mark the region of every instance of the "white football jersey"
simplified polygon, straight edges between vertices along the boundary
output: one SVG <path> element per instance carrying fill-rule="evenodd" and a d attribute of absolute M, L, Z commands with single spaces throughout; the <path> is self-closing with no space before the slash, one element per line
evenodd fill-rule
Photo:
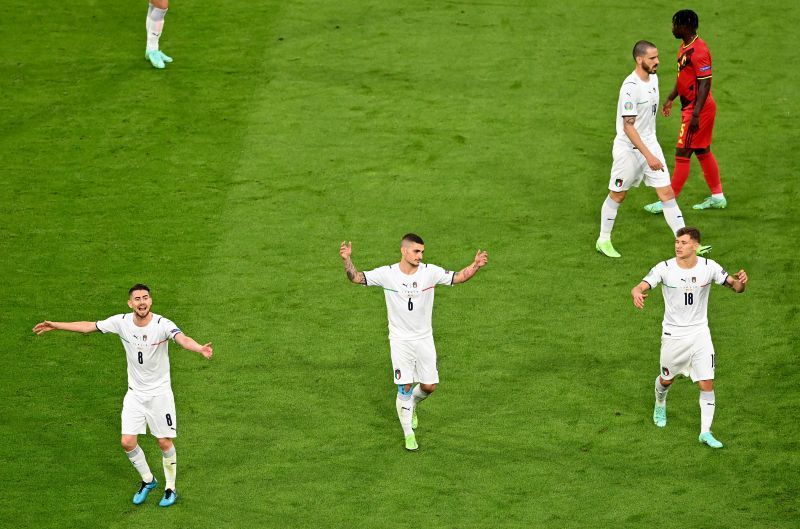
<path fill-rule="evenodd" d="M 105 320 L 96 322 L 97 329 L 103 333 L 113 333 L 119 336 L 126 352 L 129 389 L 143 395 L 155 396 L 171 390 L 170 371 L 168 352 L 168 339 L 174 339 L 177 334 L 183 332 L 170 320 L 154 313 L 150 322 L 146 327 L 138 327 L 133 321 L 133 313 L 113 315 Z"/>
<path fill-rule="evenodd" d="M 432 336 L 432 314 L 435 285 L 453 285 L 454 273 L 432 264 L 421 263 L 414 274 L 408 275 L 401 272 L 398 263 L 364 272 L 367 286 L 378 286 L 384 289 L 388 316 L 389 338 L 397 340 L 417 340 Z"/>
<path fill-rule="evenodd" d="M 665 334 L 673 336 L 686 336 L 708 327 L 707 310 L 710 286 L 713 282 L 725 286 L 728 275 L 722 267 L 713 260 L 701 257 L 692 269 L 679 268 L 676 258 L 661 262 L 653 267 L 643 280 L 649 284 L 652 290 L 661 282 L 665 308 L 664 318 L 662 326 Z"/>
<path fill-rule="evenodd" d="M 624 81 L 620 90 L 616 118 L 616 133 L 615 141 L 623 142 L 632 147 L 632 143 L 623 130 L 623 117 L 635 116 L 636 120 L 634 126 L 644 143 L 648 146 L 653 143 L 657 143 L 656 130 L 656 117 L 659 101 L 659 94 L 658 79 L 656 74 L 650 74 L 648 81 L 642 81 L 634 70 Z"/>

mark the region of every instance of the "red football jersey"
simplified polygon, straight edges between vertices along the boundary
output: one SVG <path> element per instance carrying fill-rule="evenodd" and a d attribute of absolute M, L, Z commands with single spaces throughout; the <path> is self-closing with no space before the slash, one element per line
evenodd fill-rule
<path fill-rule="evenodd" d="M 693 105 L 696 98 L 697 84 L 698 80 L 712 77 L 712 64 L 709 49 L 703 40 L 697 36 L 687 45 L 682 44 L 678 51 L 677 60 L 678 71 L 677 88 L 683 108 Z M 710 91 L 707 100 L 712 100 Z"/>

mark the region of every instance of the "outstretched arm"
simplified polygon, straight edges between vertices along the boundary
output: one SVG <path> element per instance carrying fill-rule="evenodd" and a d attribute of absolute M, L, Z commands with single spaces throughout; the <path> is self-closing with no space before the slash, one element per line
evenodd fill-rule
<path fill-rule="evenodd" d="M 95 322 L 82 321 L 78 322 L 54 322 L 46 320 L 35 325 L 32 331 L 38 335 L 40 335 L 53 330 L 60 330 L 84 333 L 89 333 L 99 331 L 95 323 Z"/>
<path fill-rule="evenodd" d="M 734 291 L 738 293 L 742 293 L 745 289 L 746 285 L 748 281 L 748 276 L 744 270 L 740 270 L 740 271 L 733 275 L 729 275 L 726 280 L 727 285 L 731 287 Z"/>
<path fill-rule="evenodd" d="M 650 285 L 645 281 L 641 281 L 639 284 L 634 287 L 631 291 L 634 306 L 639 309 L 644 309 L 644 301 L 647 296 L 646 292 L 650 289 Z"/>
<path fill-rule="evenodd" d="M 190 337 L 182 333 L 178 333 L 175 337 L 175 342 L 185 349 L 202 354 L 205 358 L 210 359 L 213 353 L 213 350 L 211 342 L 201 345 Z"/>
<path fill-rule="evenodd" d="M 479 269 L 486 265 L 488 261 L 488 253 L 485 251 L 478 250 L 474 259 L 473 263 L 456 273 L 453 279 L 453 284 L 463 283 L 469 280 L 477 273 Z"/>
<path fill-rule="evenodd" d="M 359 284 L 366 284 L 366 279 L 363 273 L 357 270 L 351 260 L 352 246 L 352 242 L 342 241 L 340 248 L 340 256 L 344 263 L 344 267 L 348 278 L 352 283 Z"/>

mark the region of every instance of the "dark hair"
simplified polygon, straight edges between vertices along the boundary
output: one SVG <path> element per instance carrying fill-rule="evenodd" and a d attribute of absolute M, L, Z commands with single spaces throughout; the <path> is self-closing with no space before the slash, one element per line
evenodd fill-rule
<path fill-rule="evenodd" d="M 407 233 L 407 234 L 403 236 L 401 243 L 410 242 L 419 244 L 424 245 L 424 242 L 421 237 L 413 233 Z"/>
<path fill-rule="evenodd" d="M 139 283 L 138 283 L 134 285 L 129 289 L 129 297 L 134 291 L 141 290 L 147 291 L 149 294 L 150 290 L 149 287 L 146 285 Z"/>
<path fill-rule="evenodd" d="M 683 26 L 695 31 L 696 31 L 699 25 L 699 21 L 698 16 L 694 11 L 686 9 L 688 10 L 680 10 L 676 12 L 673 16 L 672 21 L 674 25 L 679 26 Z"/>
<path fill-rule="evenodd" d="M 680 237 L 684 235 L 689 235 L 691 239 L 699 243 L 701 239 L 700 231 L 696 228 L 692 227 L 681 227 L 676 233 L 676 238 Z"/>
<path fill-rule="evenodd" d="M 635 45 L 632 52 L 634 60 L 638 57 L 646 55 L 647 50 L 653 48 L 657 47 L 651 42 L 644 40 L 639 40 Z"/>

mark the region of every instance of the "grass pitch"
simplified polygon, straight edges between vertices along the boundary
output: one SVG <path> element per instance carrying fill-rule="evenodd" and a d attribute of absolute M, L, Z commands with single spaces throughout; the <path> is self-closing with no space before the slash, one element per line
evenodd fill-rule
<path fill-rule="evenodd" d="M 661 315 L 660 295 L 653 292 L 643 313 L 634 311 L 627 292 L 655 262 L 671 255 L 671 236 L 663 220 L 640 210 L 655 197 L 650 189 L 634 190 L 621 208 L 613 238 L 624 259 L 603 259 L 593 250 L 610 164 L 618 86 L 633 67 L 629 49 L 640 37 L 656 42 L 661 54 L 661 92 L 666 95 L 674 80 L 670 18 L 676 7 L 664 1 L 633 9 L 610 2 L 372 2 L 173 2 L 161 46 L 176 62 L 157 72 L 143 60 L 143 6 L 79 1 L 66 4 L 50 1 L 20 9 L 0 22 L 8 47 L 0 59 L 1 116 L 0 245 L 6 288 L 0 319 L 0 524 L 4 527 L 129 527 L 136 523 L 181 527 L 380 527 L 411 524 L 434 528 L 691 526 L 793 528 L 798 520 L 798 336 L 797 207 L 797 74 L 785 52 L 797 48 L 798 7 L 768 2 L 707 3 L 695 8 L 713 55 L 718 113 L 714 144 L 730 206 L 726 211 L 696 212 L 690 208 L 708 193 L 696 163 L 680 201 L 688 223 L 698 225 L 723 267 L 748 270 L 752 282 L 744 296 L 715 288 L 709 311 L 718 360 L 716 434 L 727 446 L 716 452 L 698 445 L 697 390 L 682 380 L 670 392 L 668 428 L 658 431 L 650 421 Z M 141 280 L 152 286 L 156 312 L 170 316 L 192 337 L 215 342 L 213 362 L 172 346 L 173 383 L 178 409 L 179 504 L 165 512 L 154 497 L 138 509 L 130 503 L 137 477 L 117 443 L 126 361 L 115 336 L 30 333 L 39 320 L 94 320 L 125 310 L 126 287 Z M 478 248 L 490 250 L 490 265 L 468 284 L 438 291 L 434 321 L 443 384 L 420 409 L 419 453 L 405 453 L 395 414 L 382 294 L 347 284 L 337 252 L 341 239 L 353 240 L 355 265 L 365 269 L 395 261 L 399 237 L 410 230 L 426 238 L 426 260 L 454 269 L 468 264 Z M 670 162 L 679 121 L 658 119 L 659 137 Z M 161 475 L 158 449 L 152 438 L 139 439 L 157 476 Z"/>

